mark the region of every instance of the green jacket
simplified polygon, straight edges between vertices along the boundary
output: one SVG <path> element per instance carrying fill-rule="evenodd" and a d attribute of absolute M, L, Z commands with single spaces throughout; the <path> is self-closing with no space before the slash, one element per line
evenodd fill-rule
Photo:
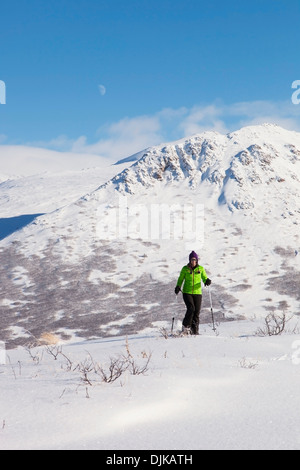
<path fill-rule="evenodd" d="M 176 284 L 181 287 L 184 281 L 184 285 L 182 291 L 183 293 L 192 294 L 202 294 L 201 279 L 205 283 L 208 277 L 205 270 L 202 266 L 198 265 L 193 269 L 192 269 L 189 264 L 182 268 L 180 275 Z"/>

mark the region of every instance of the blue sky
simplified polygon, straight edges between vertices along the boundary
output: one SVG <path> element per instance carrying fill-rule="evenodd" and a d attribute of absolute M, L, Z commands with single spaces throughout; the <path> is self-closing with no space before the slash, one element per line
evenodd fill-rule
<path fill-rule="evenodd" d="M 299 61 L 300 27 L 300 0 L 203 1 L 195 0 L 131 0 L 127 1 L 115 0 L 53 0 L 46 2 L 39 0 L 11 0 L 1 4 L 0 55 L 0 80 L 4 81 L 6 89 L 6 105 L 0 105 L 0 144 L 37 146 L 64 151 L 93 153 L 112 158 L 123 157 L 148 146 L 180 138 L 207 129 L 227 132 L 249 124 L 271 121 L 291 129 L 300 130 L 300 106 L 291 103 L 291 83 L 300 78 Z"/>

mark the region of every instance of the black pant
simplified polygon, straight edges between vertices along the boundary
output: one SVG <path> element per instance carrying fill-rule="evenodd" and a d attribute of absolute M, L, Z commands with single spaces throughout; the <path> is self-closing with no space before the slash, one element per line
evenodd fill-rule
<path fill-rule="evenodd" d="M 202 299 L 202 294 L 189 294 L 183 293 L 183 298 L 187 308 L 186 314 L 183 321 L 183 326 L 191 328 L 192 334 L 198 334 L 199 330 L 199 319 L 201 307 Z"/>

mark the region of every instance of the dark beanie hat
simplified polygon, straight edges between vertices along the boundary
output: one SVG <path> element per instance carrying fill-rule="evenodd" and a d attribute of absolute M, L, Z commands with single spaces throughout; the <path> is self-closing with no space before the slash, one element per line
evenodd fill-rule
<path fill-rule="evenodd" d="M 196 258 L 198 262 L 198 255 L 193 251 L 192 251 L 189 256 L 189 260 L 190 262 L 192 258 Z"/>

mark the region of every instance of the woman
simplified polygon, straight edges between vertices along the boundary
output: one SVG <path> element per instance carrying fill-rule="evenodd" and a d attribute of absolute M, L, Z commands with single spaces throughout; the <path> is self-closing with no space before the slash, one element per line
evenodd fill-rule
<path fill-rule="evenodd" d="M 202 300 L 202 293 L 201 280 L 207 286 L 211 285 L 211 280 L 208 278 L 204 268 L 198 264 L 198 256 L 193 250 L 189 256 L 189 264 L 183 267 L 180 273 L 175 290 L 175 294 L 177 295 L 181 289 L 182 284 L 184 281 L 183 291 L 183 298 L 187 308 L 186 314 L 183 320 L 183 334 L 190 334 L 199 335 L 199 318 Z"/>

